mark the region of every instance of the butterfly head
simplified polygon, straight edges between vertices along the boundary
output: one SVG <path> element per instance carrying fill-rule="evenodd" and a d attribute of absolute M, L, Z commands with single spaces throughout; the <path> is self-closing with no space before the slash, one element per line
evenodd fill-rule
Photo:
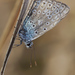
<path fill-rule="evenodd" d="M 23 41 L 25 44 L 27 48 L 32 48 L 33 42 L 31 41 L 26 41 L 28 42 L 24 41 Z"/>

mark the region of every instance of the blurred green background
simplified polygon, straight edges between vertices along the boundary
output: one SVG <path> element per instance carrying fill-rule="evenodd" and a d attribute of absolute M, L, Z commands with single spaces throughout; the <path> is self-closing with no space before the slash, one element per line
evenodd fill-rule
<path fill-rule="evenodd" d="M 24 43 L 20 46 L 16 48 L 13 48 L 7 64 L 5 72 L 5 75 L 75 75 L 75 0 L 58 0 L 60 1 L 67 4 L 70 8 L 70 12 L 69 13 L 61 22 L 57 24 L 57 26 L 53 28 L 53 29 L 49 31 L 45 34 L 39 38 L 35 40 L 34 41 L 34 45 L 36 57 L 36 60 L 38 65 L 39 66 L 35 67 L 34 62 L 34 52 L 31 53 L 33 53 L 32 60 L 33 67 L 32 68 L 28 67 L 30 66 L 30 61 L 31 49 L 27 49 L 24 44 Z M 17 0 L 0 0 L 0 38 L 3 32 L 10 15 L 16 1 Z M 0 69 L 3 63 L 4 58 L 7 50 L 6 49 L 0 53 Z"/>

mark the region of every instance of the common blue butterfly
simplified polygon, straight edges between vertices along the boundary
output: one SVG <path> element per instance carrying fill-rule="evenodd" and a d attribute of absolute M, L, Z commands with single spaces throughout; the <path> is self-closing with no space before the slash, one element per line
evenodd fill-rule
<path fill-rule="evenodd" d="M 60 22 L 61 20 L 62 19 L 67 15 L 70 9 L 67 5 L 61 2 L 53 0 L 34 0 L 33 4 L 32 5 L 30 10 L 29 11 L 27 16 L 23 19 L 22 18 L 25 13 L 24 11 L 26 10 L 25 0 L 22 1 L 24 1 L 22 11 L 21 9 L 21 13 L 16 27 L 13 38 L 12 39 L 12 40 L 8 49 L 8 51 L 6 55 L 6 57 L 4 61 L 4 63 L 2 67 L 2 69 L 0 75 L 3 75 L 7 60 L 11 51 L 11 49 L 13 45 L 16 35 L 18 32 L 21 42 L 20 40 L 21 44 L 20 42 L 21 45 L 22 41 L 24 42 L 27 48 L 31 48 L 33 44 L 33 43 L 32 41 L 41 36 L 45 33 L 51 29 L 56 26 L 56 24 Z M 19 32 L 18 30 L 19 28 Z M 24 23 L 21 23 L 22 22 Z"/>

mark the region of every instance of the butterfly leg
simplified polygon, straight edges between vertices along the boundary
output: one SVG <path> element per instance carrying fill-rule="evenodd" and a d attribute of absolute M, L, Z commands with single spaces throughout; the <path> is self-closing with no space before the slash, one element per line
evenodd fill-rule
<path fill-rule="evenodd" d="M 21 45 L 23 40 L 22 39 L 18 39 L 20 40 L 20 44 L 14 44 L 13 48 L 17 47 Z"/>
<path fill-rule="evenodd" d="M 20 38 L 17 34 L 16 39 L 16 40 L 20 40 Z"/>

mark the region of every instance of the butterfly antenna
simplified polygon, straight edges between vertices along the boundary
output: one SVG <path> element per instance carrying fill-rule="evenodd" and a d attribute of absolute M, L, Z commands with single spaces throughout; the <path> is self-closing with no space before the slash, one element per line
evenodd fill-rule
<path fill-rule="evenodd" d="M 36 57 L 36 55 L 34 45 L 33 46 L 34 56 L 34 60 L 35 66 L 37 66 Z"/>
<path fill-rule="evenodd" d="M 30 69 L 32 66 L 32 49 L 31 47 L 31 51 L 30 60 Z"/>

